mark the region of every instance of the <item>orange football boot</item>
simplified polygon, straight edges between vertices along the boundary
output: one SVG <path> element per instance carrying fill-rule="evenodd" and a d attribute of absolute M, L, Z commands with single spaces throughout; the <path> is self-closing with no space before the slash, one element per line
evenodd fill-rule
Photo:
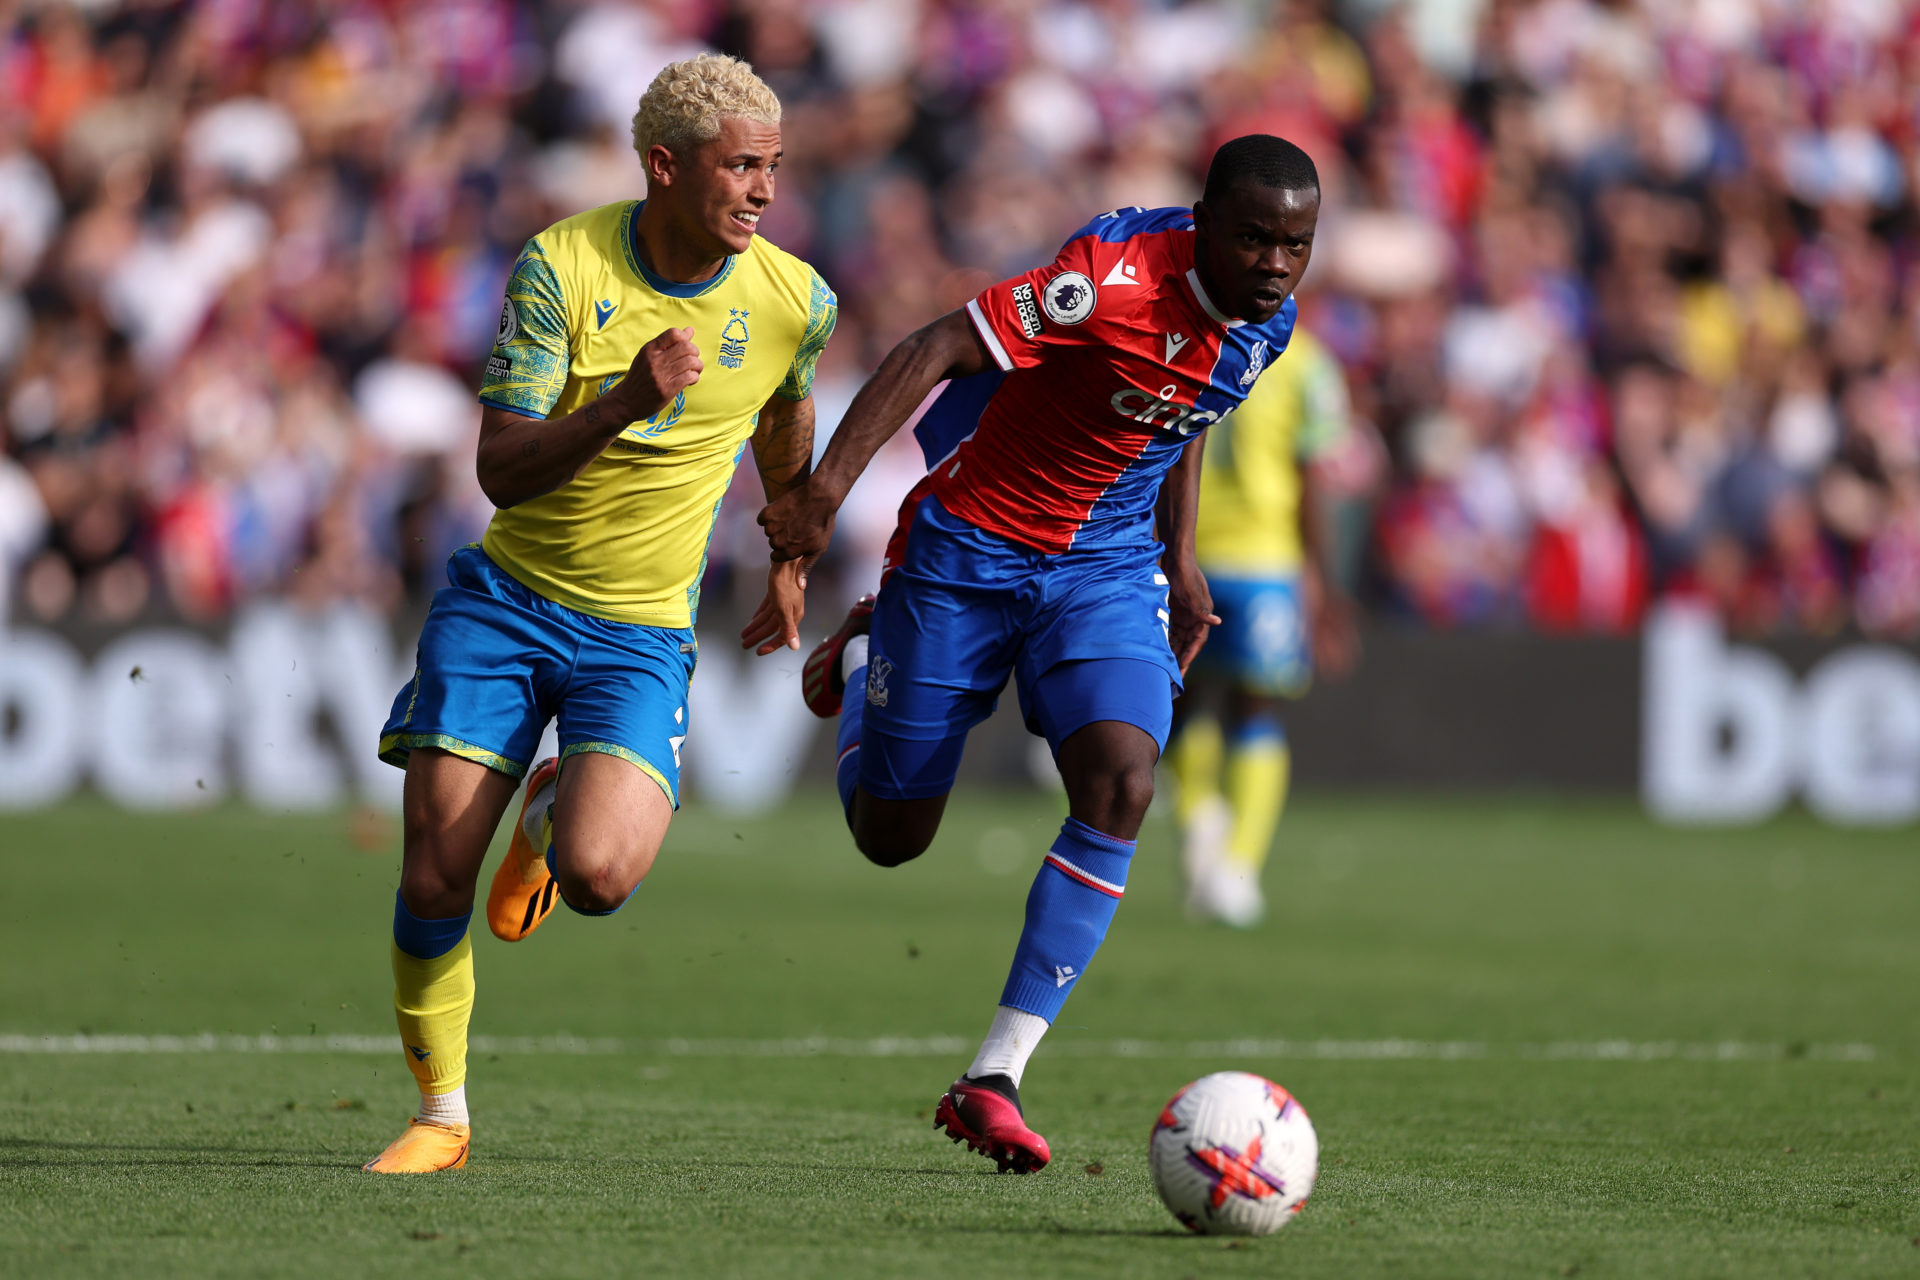
<path fill-rule="evenodd" d="M 502 940 L 512 942 L 524 939 L 538 927 L 559 901 L 557 882 L 547 867 L 544 851 L 537 848 L 524 831 L 526 813 L 541 792 L 554 784 L 559 766 L 558 758 L 550 758 L 537 764 L 528 777 L 520 818 L 515 823 L 508 852 L 493 876 L 487 902 L 487 919 L 492 932 Z"/>
<path fill-rule="evenodd" d="M 425 1173 L 462 1168 L 467 1162 L 470 1145 L 471 1130 L 469 1125 L 446 1125 L 411 1118 L 406 1130 L 376 1158 L 362 1167 L 364 1171 L 392 1174 Z"/>

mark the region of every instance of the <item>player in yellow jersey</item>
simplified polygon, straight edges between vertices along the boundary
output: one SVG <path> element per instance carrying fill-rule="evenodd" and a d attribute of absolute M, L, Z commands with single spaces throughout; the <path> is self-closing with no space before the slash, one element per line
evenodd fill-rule
<path fill-rule="evenodd" d="M 833 293 L 808 265 L 755 237 L 781 152 L 780 103 L 743 61 L 708 54 L 665 67 L 643 95 L 632 128 L 648 195 L 572 216 L 534 237 L 516 263 L 483 381 L 478 480 L 498 509 L 481 543 L 456 553 L 422 631 L 415 677 L 400 691 L 380 742 L 381 758 L 405 768 L 403 865 L 391 949 L 401 1041 L 423 1101 L 403 1135 L 365 1167 L 376 1172 L 426 1172 L 464 1165 L 471 1137 L 463 1083 L 474 982 L 468 925 L 485 850 L 551 719 L 557 719 L 561 756 L 535 766 L 511 844 L 488 899 L 489 927 L 508 942 L 526 937 L 560 901 L 586 916 L 618 911 L 650 870 L 676 805 L 700 581 L 716 513 L 737 462 L 750 443 L 770 502 L 806 478 L 812 454 L 812 374 L 838 314 Z M 742 635 L 743 647 L 797 647 L 805 565 L 773 566 L 765 599 Z"/>
<path fill-rule="evenodd" d="M 1289 787 L 1290 757 L 1280 714 L 1285 700 L 1305 693 L 1315 657 L 1333 674 L 1343 673 L 1354 658 L 1352 608 L 1326 569 L 1309 464 L 1340 443 L 1351 422 L 1343 370 L 1326 347 L 1298 328 L 1286 353 L 1261 377 L 1243 405 L 1211 428 L 1202 470 L 1195 550 L 1221 620 L 1189 672 L 1177 715 L 1178 736 L 1168 753 L 1178 785 L 1176 816 L 1181 826 L 1189 912 L 1240 927 L 1252 927 L 1265 915 L 1259 880 Z"/>

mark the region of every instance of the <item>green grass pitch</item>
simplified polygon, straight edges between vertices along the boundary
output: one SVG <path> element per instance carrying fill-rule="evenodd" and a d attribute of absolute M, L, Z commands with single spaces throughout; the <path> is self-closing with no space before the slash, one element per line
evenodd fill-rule
<path fill-rule="evenodd" d="M 1274 917 L 1254 935 L 1190 927 L 1179 913 L 1169 824 L 1151 819 L 1114 932 L 1026 1077 L 1028 1116 L 1053 1142 L 1053 1165 L 1033 1178 L 1002 1177 L 931 1129 L 930 1109 L 985 1027 L 1010 955 L 1031 873 L 1059 820 L 1058 801 L 1039 795 L 961 795 L 930 855 L 891 873 L 856 857 L 829 798 L 815 791 L 778 813 L 749 821 L 689 808 L 637 900 L 611 921 L 558 915 L 524 945 L 476 939 L 479 993 L 469 1091 L 477 1122 L 472 1163 L 458 1175 L 386 1180 L 357 1171 L 401 1126 L 415 1097 L 392 1036 L 386 946 L 398 854 L 391 830 L 370 841 L 344 815 L 127 816 L 89 802 L 7 819 L 0 1011 L 0 1276 L 771 1276 L 1818 1277 L 1920 1275 L 1919 929 L 1920 855 L 1911 832 L 1837 833 L 1798 816 L 1740 833 L 1660 831 L 1625 803 L 1304 797 L 1290 811 L 1268 881 Z M 1187 1236 L 1158 1206 L 1145 1167 L 1146 1134 L 1161 1102 L 1189 1078 L 1233 1066 L 1281 1079 L 1312 1113 L 1324 1144 L 1319 1188 L 1293 1227 L 1251 1243 Z"/>

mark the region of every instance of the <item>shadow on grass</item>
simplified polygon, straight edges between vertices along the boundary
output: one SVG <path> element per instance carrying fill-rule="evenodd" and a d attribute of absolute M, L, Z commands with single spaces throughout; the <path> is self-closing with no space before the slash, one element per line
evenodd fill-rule
<path fill-rule="evenodd" d="M 820 1161 L 782 1161 L 704 1160 L 699 1162 L 699 1167 L 734 1168 L 753 1170 L 780 1169 L 813 1173 L 828 1172 L 844 1175 L 873 1175 L 896 1176 L 906 1175 L 961 1178 L 983 1173 L 993 1176 L 990 1171 L 973 1169 L 907 1168 L 862 1165 L 857 1167 Z"/>
<path fill-rule="evenodd" d="M 830 1173 L 843 1176 L 923 1176 L 949 1178 L 963 1178 L 982 1173 L 995 1177 L 989 1170 L 860 1166 L 856 1167 L 824 1161 L 766 1160 L 714 1160 L 682 1161 L 657 1154 L 589 1156 L 499 1151 L 490 1149 L 473 1157 L 475 1164 L 610 1165 L 658 1167 L 687 1175 L 706 1169 L 735 1169 L 761 1173 L 771 1170 L 813 1174 Z"/>
<path fill-rule="evenodd" d="M 359 1168 L 360 1163 L 341 1153 L 189 1144 L 86 1142 L 0 1137 L 0 1169 L 97 1167 L 101 1168 L 173 1166 L 188 1167 L 258 1167 Z M 35 1152 L 71 1153 L 66 1157 L 28 1154 Z"/>
<path fill-rule="evenodd" d="M 359 1171 L 362 1161 L 346 1153 L 296 1149 L 224 1146 L 187 1143 L 127 1143 L 0 1137 L 0 1170 L 97 1168 L 102 1170 L 163 1167 L 302 1168 Z M 779 1160 L 707 1160 L 691 1164 L 670 1163 L 684 1178 L 704 1169 L 744 1170 L 755 1174 L 830 1175 L 840 1179 L 919 1177 L 950 1179 L 1009 1178 L 986 1168 L 944 1168 L 884 1166 L 851 1166 L 823 1161 Z M 516 1166 L 645 1166 L 664 1163 L 655 1156 L 591 1156 L 490 1151 L 476 1156 L 475 1165 L 483 1171 L 488 1165 L 508 1170 Z M 964 1228 L 976 1234 L 1181 1235 L 1178 1231 L 1115 1231 L 1057 1225 L 1016 1226 Z"/>
<path fill-rule="evenodd" d="M 1088 1238 L 1120 1238 L 1193 1240 L 1202 1238 L 1186 1230 L 1175 1228 L 1120 1228 L 1070 1225 L 1057 1223 L 1035 1223 L 1031 1224 L 982 1225 L 941 1227 L 940 1231 L 957 1235 L 1016 1235 Z"/>

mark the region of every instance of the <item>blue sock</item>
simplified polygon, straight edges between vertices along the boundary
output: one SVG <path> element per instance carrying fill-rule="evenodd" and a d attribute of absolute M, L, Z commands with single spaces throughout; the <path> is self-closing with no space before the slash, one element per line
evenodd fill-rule
<path fill-rule="evenodd" d="M 836 787 L 849 821 L 857 780 L 862 718 L 865 703 L 866 665 L 862 664 L 852 672 L 847 680 L 836 736 Z"/>
<path fill-rule="evenodd" d="M 608 910 L 588 910 L 580 908 L 567 899 L 563 889 L 559 889 L 559 883 L 555 857 L 555 842 L 550 839 L 545 855 L 545 861 L 550 874 L 554 876 L 556 888 L 559 892 L 560 899 L 569 909 L 582 916 L 595 917 L 611 916 L 620 910 L 638 890 L 640 884 L 636 884 L 627 897 L 618 905 Z"/>
<path fill-rule="evenodd" d="M 471 912 L 454 917 L 439 919 L 422 919 L 413 915 L 397 890 L 392 939 L 402 952 L 417 959 L 435 959 L 451 951 L 467 933 Z"/>
<path fill-rule="evenodd" d="M 1278 716 L 1262 710 L 1249 716 L 1234 727 L 1229 736 L 1228 748 L 1236 748 L 1262 742 L 1274 742 L 1284 746 L 1287 740 L 1284 725 Z"/>
<path fill-rule="evenodd" d="M 1000 1003 L 1054 1021 L 1077 978 L 1083 974 L 1105 936 L 1119 902 L 1136 842 L 1110 837 L 1068 817 L 1037 876 L 1027 900 L 1024 928 Z"/>

